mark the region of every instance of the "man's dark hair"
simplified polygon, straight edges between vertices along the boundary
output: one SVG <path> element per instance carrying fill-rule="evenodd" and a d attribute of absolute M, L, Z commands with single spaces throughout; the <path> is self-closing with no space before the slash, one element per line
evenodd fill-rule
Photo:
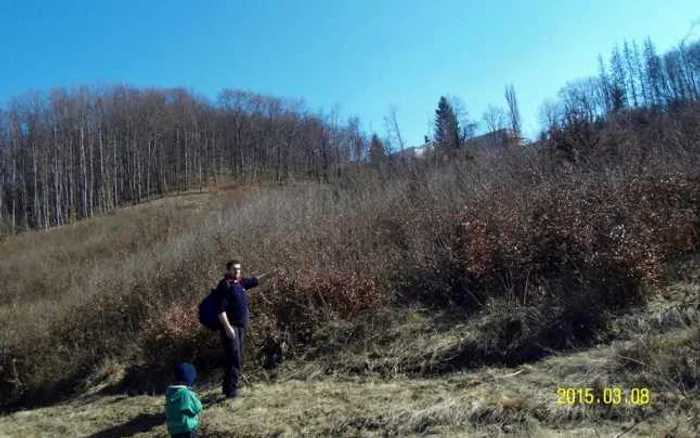
<path fill-rule="evenodd" d="M 236 259 L 232 259 L 234 260 L 229 260 L 226 264 L 226 268 L 227 270 L 231 270 L 232 266 L 236 264 L 241 264 L 239 263 L 241 262 Z"/>

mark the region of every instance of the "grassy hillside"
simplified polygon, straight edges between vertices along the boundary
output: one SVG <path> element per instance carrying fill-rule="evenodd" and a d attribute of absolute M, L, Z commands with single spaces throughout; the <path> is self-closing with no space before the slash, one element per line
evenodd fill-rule
<path fill-rule="evenodd" d="M 232 402 L 220 399 L 215 374 L 196 387 L 205 404 L 201 429 L 203 436 L 259 437 L 282 436 L 608 436 L 655 436 L 694 437 L 700 432 L 700 406 L 696 392 L 699 367 L 690 361 L 700 355 L 700 332 L 697 323 L 700 311 L 697 307 L 699 262 L 686 262 L 691 275 L 682 276 L 647 306 L 615 321 L 613 329 L 619 338 L 609 345 L 562 354 L 514 368 L 486 367 L 432 376 L 416 377 L 401 371 L 401 364 L 414 363 L 429 367 L 450 357 L 456 348 L 466 348 L 464 338 L 472 333 L 470 325 L 439 328 L 440 318 L 429 318 L 411 310 L 393 317 L 392 328 L 369 346 L 351 345 L 330 363 L 337 365 L 330 371 L 328 359 L 285 362 L 273 380 L 260 379 L 246 384 L 244 395 Z M 123 370 L 112 365 L 79 398 L 50 407 L 12 413 L 0 418 L 0 429 L 8 436 L 163 436 L 165 432 L 161 395 L 117 395 L 110 388 L 123 377 Z M 617 385 L 623 389 L 649 388 L 653 397 L 647 406 L 574 406 L 556 403 L 557 387 L 582 386 L 600 389 Z M 365 372 L 347 372 L 358 361 L 369 365 Z"/>
<path fill-rule="evenodd" d="M 451 162 L 438 169 L 416 163 L 408 167 L 346 173 L 340 183 L 332 185 L 304 183 L 262 187 L 250 186 L 163 199 L 45 232 L 6 237 L 0 244 L 0 401 L 6 411 L 65 402 L 40 410 L 14 413 L 2 418 L 10 435 L 40 434 L 38 427 L 79 436 L 111 428 L 152 426 L 145 433 L 162 433 L 158 396 L 122 397 L 126 394 L 156 394 L 163 389 L 174 361 L 194 361 L 204 378 L 204 395 L 213 395 L 221 359 L 216 336 L 198 326 L 196 305 L 221 276 L 224 261 L 238 256 L 248 274 L 273 271 L 272 279 L 251 292 L 251 324 L 245 373 L 253 386 L 249 397 L 233 403 L 212 403 L 203 431 L 211 437 L 229 430 L 229 408 L 243 414 L 234 418 L 239 436 L 380 433 L 384 430 L 399 436 L 421 433 L 493 433 L 554 434 L 563 427 L 607 433 L 626 425 L 689 436 L 696 430 L 698 383 L 698 287 L 694 261 L 678 262 L 678 258 L 696 252 L 700 219 L 700 179 L 692 160 L 671 154 L 643 168 L 631 161 L 596 167 L 555 166 L 539 149 L 523 149 Z M 614 382 L 624 387 L 647 386 L 659 397 L 651 406 L 613 409 L 554 406 L 557 385 L 595 385 L 596 389 Z M 253 358 L 260 343 L 268 334 L 286 339 L 290 346 L 289 359 L 272 383 Z M 74 424 L 58 417 L 61 407 L 82 406 Z M 519 408 L 503 407 L 502 398 L 522 400 Z M 346 400 L 348 408 L 337 412 L 336 399 Z"/>

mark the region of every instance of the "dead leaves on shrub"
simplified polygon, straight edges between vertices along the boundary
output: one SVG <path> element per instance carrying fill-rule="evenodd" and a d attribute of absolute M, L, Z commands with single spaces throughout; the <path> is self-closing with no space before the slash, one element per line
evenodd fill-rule
<path fill-rule="evenodd" d="M 303 270 L 294 272 L 283 272 L 273 281 L 267 284 L 264 293 L 260 292 L 261 297 L 251 304 L 256 320 L 270 330 L 292 331 L 297 333 L 314 330 L 326 321 L 337 319 L 352 321 L 365 310 L 383 306 L 387 301 L 387 297 L 383 292 L 377 279 L 354 272 L 348 272 L 340 270 L 331 270 L 324 272 Z"/>
<path fill-rule="evenodd" d="M 700 209 L 700 181 L 676 175 L 656 179 L 639 177 L 621 184 L 611 182 L 569 179 L 556 184 L 550 183 L 529 192 L 505 193 L 505 187 L 492 186 L 491 193 L 461 213 L 456 220 L 458 224 L 456 232 L 462 272 L 474 278 L 497 278 L 506 276 L 532 281 L 556 277 L 563 271 L 576 274 L 582 282 L 589 280 L 632 288 L 652 285 L 662 280 L 669 257 L 693 249 L 697 241 L 698 213 Z"/>

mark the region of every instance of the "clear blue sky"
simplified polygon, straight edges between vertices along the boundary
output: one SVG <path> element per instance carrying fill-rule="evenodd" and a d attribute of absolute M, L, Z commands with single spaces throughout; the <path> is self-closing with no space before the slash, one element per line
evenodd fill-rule
<path fill-rule="evenodd" d="M 404 137 L 409 144 L 422 143 L 440 95 L 449 94 L 460 97 L 473 118 L 479 118 L 489 103 L 504 105 L 503 90 L 505 83 L 515 84 L 527 135 L 534 135 L 538 129 L 537 110 L 546 97 L 553 97 L 566 81 L 596 73 L 598 53 L 608 58 L 611 48 L 624 39 L 652 38 L 659 51 L 665 51 L 687 34 L 693 22 L 700 19 L 700 1 L 694 0 L 478 1 L 456 0 L 191 0 L 119 0 L 0 0 L 0 102 L 31 89 L 47 90 L 52 87 L 104 83 L 126 83 L 138 86 L 184 86 L 214 98 L 223 87 L 238 88 L 287 97 L 303 97 L 311 109 L 339 107 L 342 116 L 359 115 L 365 129 L 384 133 L 383 118 L 395 104 Z M 700 24 L 693 33 L 700 38 Z"/>

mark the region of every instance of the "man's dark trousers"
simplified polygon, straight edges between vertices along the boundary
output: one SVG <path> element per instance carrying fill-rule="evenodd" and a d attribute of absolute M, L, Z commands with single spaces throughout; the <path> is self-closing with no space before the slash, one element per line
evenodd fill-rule
<path fill-rule="evenodd" d="M 244 328 L 233 326 L 236 336 L 235 340 L 230 339 L 226 334 L 225 330 L 220 329 L 220 336 L 225 355 L 225 365 L 222 389 L 224 394 L 228 397 L 236 395 L 240 376 L 244 360 L 243 344 L 244 346 Z"/>

